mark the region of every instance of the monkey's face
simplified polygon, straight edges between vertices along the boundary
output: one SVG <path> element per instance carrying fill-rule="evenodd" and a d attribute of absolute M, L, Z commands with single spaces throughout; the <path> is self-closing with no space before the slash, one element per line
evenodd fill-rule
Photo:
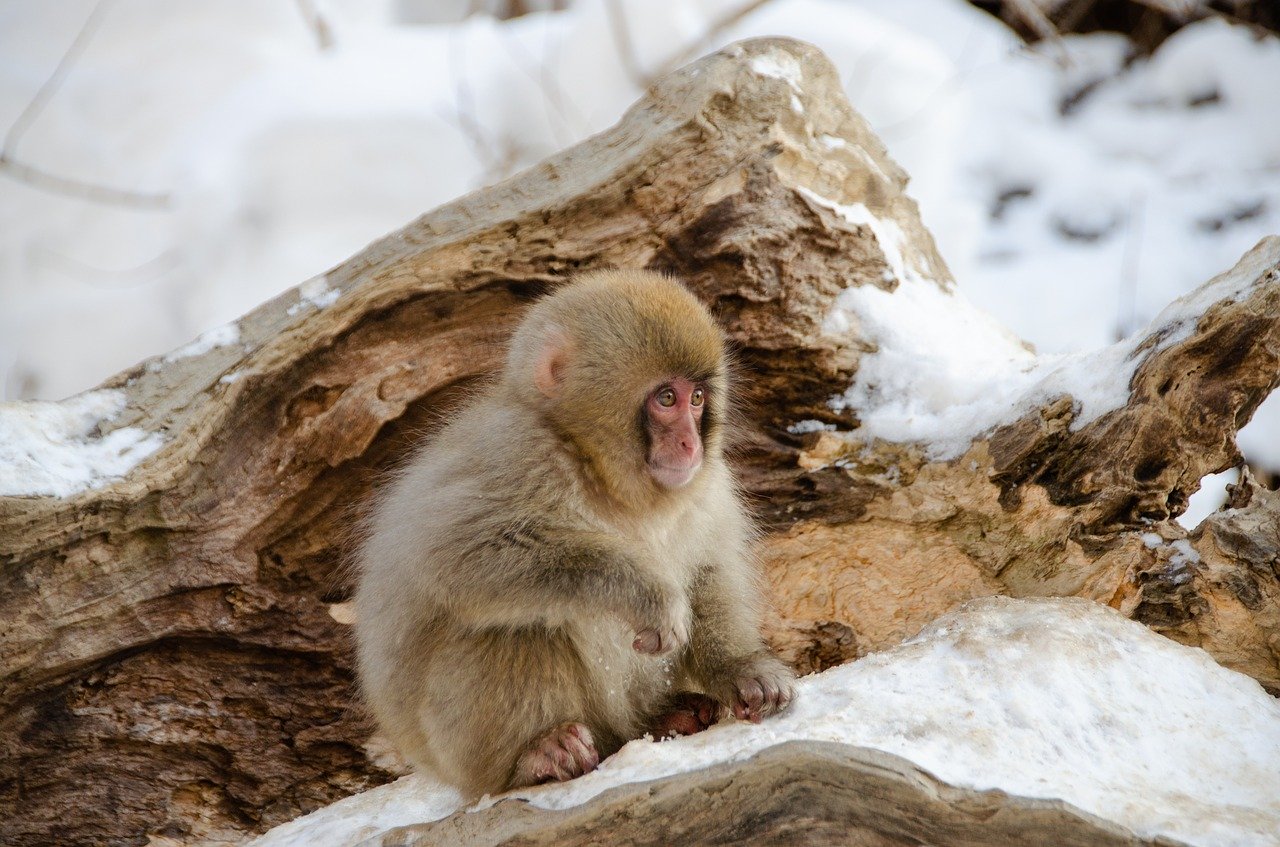
<path fill-rule="evenodd" d="M 647 394 L 644 407 L 644 418 L 648 438 L 647 471 L 662 488 L 678 488 L 687 484 L 701 467 L 703 458 L 701 423 L 706 403 L 706 387 L 680 376 L 663 382 Z"/>

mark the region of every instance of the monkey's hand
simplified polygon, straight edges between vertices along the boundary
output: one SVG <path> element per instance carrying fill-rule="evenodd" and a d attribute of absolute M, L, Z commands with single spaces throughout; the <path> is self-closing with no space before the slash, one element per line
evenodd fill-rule
<path fill-rule="evenodd" d="M 725 684 L 716 692 L 737 719 L 758 723 L 764 718 L 780 712 L 787 708 L 794 696 L 794 673 L 788 666 L 773 656 L 766 654 L 758 654 L 749 658 Z"/>
<path fill-rule="evenodd" d="M 668 588 L 657 592 L 628 616 L 636 632 L 632 647 L 639 652 L 652 655 L 666 654 L 689 643 L 691 611 L 687 598 L 678 589 Z"/>

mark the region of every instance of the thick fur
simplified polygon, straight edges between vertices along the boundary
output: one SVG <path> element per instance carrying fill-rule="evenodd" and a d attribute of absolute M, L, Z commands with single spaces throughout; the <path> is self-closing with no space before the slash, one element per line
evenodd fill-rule
<path fill-rule="evenodd" d="M 761 594 L 749 549 L 753 533 L 721 451 L 728 388 L 722 335 L 707 311 L 680 284 L 649 272 L 617 271 L 589 274 L 536 305 L 513 338 L 504 376 L 453 420 L 413 459 L 381 498 L 360 554 L 356 628 L 361 682 L 368 702 L 391 742 L 416 766 L 473 794 L 501 791 L 521 781 L 515 764 L 538 740 L 569 721 L 586 725 L 601 758 L 644 733 L 682 692 L 701 691 L 742 715 L 743 688 L 785 689 L 785 695 L 747 715 L 756 718 L 784 705 L 790 694 L 790 671 L 766 652 L 760 636 Z M 708 385 L 702 428 L 704 464 L 686 487 L 664 490 L 647 474 L 643 400 L 656 384 L 679 375 Z M 632 647 L 637 633 L 647 629 L 676 634 L 677 648 L 664 656 L 645 655 Z M 550 355 L 557 384 L 550 397 L 535 384 Z"/>

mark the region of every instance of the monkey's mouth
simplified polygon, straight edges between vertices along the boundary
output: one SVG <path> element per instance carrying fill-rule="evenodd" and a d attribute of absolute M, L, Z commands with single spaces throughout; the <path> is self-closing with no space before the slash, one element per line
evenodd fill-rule
<path fill-rule="evenodd" d="M 650 474 L 659 485 L 665 488 L 679 488 L 689 483 L 701 467 L 702 463 L 700 458 L 694 463 L 671 466 L 653 462 L 648 462 L 648 469 Z"/>

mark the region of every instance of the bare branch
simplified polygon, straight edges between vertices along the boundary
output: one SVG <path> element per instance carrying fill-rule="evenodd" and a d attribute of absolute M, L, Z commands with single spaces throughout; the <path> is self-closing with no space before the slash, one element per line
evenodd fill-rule
<path fill-rule="evenodd" d="M 315 35 L 319 49 L 323 51 L 331 49 L 334 43 L 331 26 L 317 8 L 312 0 L 296 0 L 297 7 L 305 22 Z"/>
<path fill-rule="evenodd" d="M 641 68 L 631 36 L 628 20 L 619 0 L 607 0 L 606 9 L 615 45 L 624 69 L 633 83 L 639 87 L 644 88 L 648 86 L 650 77 Z"/>
<path fill-rule="evenodd" d="M 0 154 L 0 171 L 33 187 L 52 193 L 93 202 L 144 210 L 168 209 L 172 198 L 167 193 L 149 194 L 140 193 L 61 176 L 44 171 L 28 164 L 15 161 L 7 154 Z"/>
<path fill-rule="evenodd" d="M 709 51 L 716 40 L 728 29 L 771 1 L 769 0 L 751 0 L 742 6 L 730 12 L 713 22 L 698 39 L 661 64 L 659 69 L 650 80 L 659 78 Z"/>
<path fill-rule="evenodd" d="M 16 149 L 22 138 L 38 118 L 65 81 L 71 69 L 87 47 L 99 27 L 112 0 L 98 0 L 53 71 L 10 127 L 0 148 L 0 171 L 15 179 L 49 192 L 100 203 L 149 210 L 168 207 L 170 200 L 168 193 L 148 194 L 135 192 L 53 174 L 31 165 L 19 161 L 16 157 Z"/>

